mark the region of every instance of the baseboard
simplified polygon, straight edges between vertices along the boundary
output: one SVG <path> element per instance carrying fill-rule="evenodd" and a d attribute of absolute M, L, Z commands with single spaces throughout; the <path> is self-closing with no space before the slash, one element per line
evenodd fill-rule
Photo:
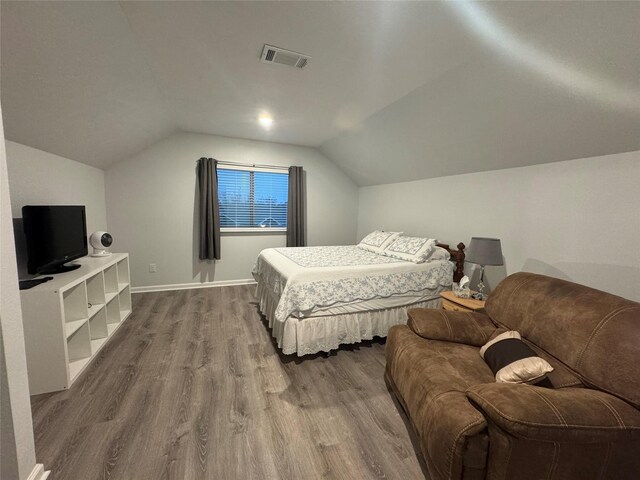
<path fill-rule="evenodd" d="M 27 479 L 28 480 L 45 480 L 49 477 L 50 471 L 45 471 L 44 468 L 43 464 L 36 464 L 31 473 Z"/>
<path fill-rule="evenodd" d="M 190 289 L 208 288 L 229 286 L 246 285 L 256 284 L 255 279 L 241 279 L 239 280 L 217 281 L 212 282 L 198 283 L 172 284 L 168 285 L 158 285 L 135 287 L 131 288 L 131 294 L 140 293 L 168 291 Z"/>

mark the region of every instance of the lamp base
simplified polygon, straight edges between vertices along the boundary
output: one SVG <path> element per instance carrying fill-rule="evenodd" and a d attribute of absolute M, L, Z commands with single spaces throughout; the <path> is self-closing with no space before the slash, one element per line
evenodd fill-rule
<path fill-rule="evenodd" d="M 479 300 L 484 300 L 488 297 L 487 296 L 484 292 L 485 286 L 483 282 L 484 282 L 484 271 L 485 267 L 486 266 L 482 265 L 481 266 L 480 280 L 477 285 L 478 290 L 477 297 L 473 297 Z"/>

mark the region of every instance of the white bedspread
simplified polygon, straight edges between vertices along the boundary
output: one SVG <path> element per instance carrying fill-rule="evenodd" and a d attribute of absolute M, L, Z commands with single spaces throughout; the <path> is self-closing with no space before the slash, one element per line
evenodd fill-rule
<path fill-rule="evenodd" d="M 267 290 L 277 303 L 274 314 L 274 321 L 285 322 L 288 317 L 305 318 L 321 311 L 325 315 L 333 309 L 342 313 L 363 311 L 364 301 L 376 306 L 376 299 L 393 299 L 393 306 L 412 303 L 418 299 L 433 298 L 433 293 L 452 284 L 453 264 L 447 260 L 434 261 L 417 264 L 396 259 L 363 250 L 355 246 L 325 246 L 321 247 L 286 248 L 265 249 L 260 254 L 252 272 L 260 287 Z"/>

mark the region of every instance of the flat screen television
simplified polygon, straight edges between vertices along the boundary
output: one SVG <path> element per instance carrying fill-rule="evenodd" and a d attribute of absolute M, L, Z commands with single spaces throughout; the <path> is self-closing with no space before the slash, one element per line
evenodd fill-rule
<path fill-rule="evenodd" d="M 88 255 L 85 206 L 35 206 L 29 205 L 22 208 L 23 224 L 26 239 L 27 255 L 27 265 L 29 274 L 55 274 L 73 270 L 81 266 L 77 264 L 65 265 L 69 261 Z"/>

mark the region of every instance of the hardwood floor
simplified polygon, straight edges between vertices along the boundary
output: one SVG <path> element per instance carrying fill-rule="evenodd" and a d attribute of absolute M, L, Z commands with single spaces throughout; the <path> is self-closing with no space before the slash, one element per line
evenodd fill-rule
<path fill-rule="evenodd" d="M 140 294 L 133 295 L 133 313 L 70 390 L 32 398 L 37 461 L 52 471 L 51 480 L 120 479 L 124 480 L 193 479 L 424 479 L 423 469 L 418 460 L 404 421 L 386 388 L 383 377 L 384 363 L 384 342 L 375 341 L 301 359 L 279 354 L 257 310 L 252 286 L 229 287 Z"/>

